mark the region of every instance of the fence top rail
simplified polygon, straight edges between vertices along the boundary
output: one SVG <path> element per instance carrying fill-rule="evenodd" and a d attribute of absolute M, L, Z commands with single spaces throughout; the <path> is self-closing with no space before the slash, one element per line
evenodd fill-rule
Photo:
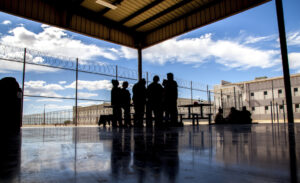
<path fill-rule="evenodd" d="M 38 65 L 60 69 L 64 69 L 76 71 L 76 60 L 78 60 L 78 71 L 93 74 L 99 74 L 110 77 L 116 77 L 128 80 L 137 81 L 138 77 L 138 73 L 137 69 L 127 68 L 122 66 L 118 66 L 113 64 L 109 64 L 104 62 L 98 61 L 87 60 L 79 58 L 71 57 L 55 54 L 45 52 L 33 49 L 26 48 L 26 63 L 29 64 Z M 0 43 L 0 59 L 7 61 L 24 62 L 24 52 L 25 48 Z M 178 84 L 181 88 L 183 88 L 201 91 L 206 91 L 208 85 L 211 91 L 212 86 L 197 82 L 185 80 L 180 78 L 175 77 Z M 166 74 L 160 74 L 148 72 L 143 72 L 142 75 L 145 79 L 148 75 L 148 83 L 152 80 L 152 76 L 157 75 L 161 77 L 161 81 L 166 78 Z"/>

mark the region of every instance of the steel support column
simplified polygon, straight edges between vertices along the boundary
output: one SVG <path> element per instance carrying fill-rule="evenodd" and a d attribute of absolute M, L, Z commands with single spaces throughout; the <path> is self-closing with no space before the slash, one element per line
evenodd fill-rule
<path fill-rule="evenodd" d="M 288 123 L 294 123 L 293 111 L 292 102 L 291 88 L 290 77 L 289 69 L 288 56 L 287 50 L 286 37 L 285 28 L 283 11 L 282 0 L 276 0 L 276 6 L 278 25 L 279 33 L 281 52 L 282 58 L 282 62 L 284 78 L 285 92 L 287 107 L 287 115 Z"/>
<path fill-rule="evenodd" d="M 142 78 L 142 48 L 140 47 L 138 47 L 138 80 L 141 80 Z"/>
<path fill-rule="evenodd" d="M 296 145 L 294 127 L 294 120 L 293 113 L 292 100 L 291 91 L 290 76 L 289 72 L 288 55 L 287 51 L 286 38 L 284 20 L 283 9 L 282 0 L 276 0 L 276 6 L 278 25 L 280 40 L 281 51 L 282 59 L 283 70 L 284 76 L 285 92 L 287 108 L 287 117 L 289 125 L 288 124 L 289 144 L 289 148 L 290 170 L 290 182 L 298 182 L 297 172 L 297 164 L 296 149 Z"/>
<path fill-rule="evenodd" d="M 76 60 L 76 79 L 75 94 L 75 126 L 77 126 L 78 122 L 78 57 Z"/>

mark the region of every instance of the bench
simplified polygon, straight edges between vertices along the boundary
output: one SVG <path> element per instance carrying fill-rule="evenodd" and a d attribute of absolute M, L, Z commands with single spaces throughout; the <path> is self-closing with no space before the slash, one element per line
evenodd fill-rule
<path fill-rule="evenodd" d="M 199 119 L 208 119 L 210 125 L 211 123 L 211 118 L 213 114 L 210 113 L 205 115 L 207 115 L 207 117 L 202 116 L 202 118 L 200 114 L 196 113 L 191 113 L 190 116 L 191 116 L 190 118 L 188 117 L 184 118 L 186 117 L 182 117 L 187 114 L 178 114 L 180 118 L 180 122 L 183 123 L 183 120 L 186 119 L 190 119 L 192 120 L 192 124 L 195 125 L 195 120 L 197 123 L 198 126 L 199 124 Z"/>

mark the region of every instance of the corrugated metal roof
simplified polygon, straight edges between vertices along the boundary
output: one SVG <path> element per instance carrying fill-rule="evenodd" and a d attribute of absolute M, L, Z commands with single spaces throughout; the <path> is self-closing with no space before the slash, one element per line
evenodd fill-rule
<path fill-rule="evenodd" d="M 97 3 L 96 0 L 29 0 L 2 0 L 0 3 L 0 10 L 12 14 L 59 27 L 111 42 L 135 48 L 139 46 L 145 48 L 192 30 L 251 8 L 271 0 L 138 0 L 103 0 L 117 7 L 116 9 L 111 9 L 102 5 Z"/>

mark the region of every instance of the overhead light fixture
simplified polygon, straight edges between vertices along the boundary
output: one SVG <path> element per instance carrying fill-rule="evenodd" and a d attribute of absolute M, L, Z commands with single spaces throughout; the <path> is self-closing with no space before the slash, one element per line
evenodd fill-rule
<path fill-rule="evenodd" d="M 104 6 L 114 10 L 118 7 L 106 1 L 102 0 L 96 0 L 96 3 Z"/>

